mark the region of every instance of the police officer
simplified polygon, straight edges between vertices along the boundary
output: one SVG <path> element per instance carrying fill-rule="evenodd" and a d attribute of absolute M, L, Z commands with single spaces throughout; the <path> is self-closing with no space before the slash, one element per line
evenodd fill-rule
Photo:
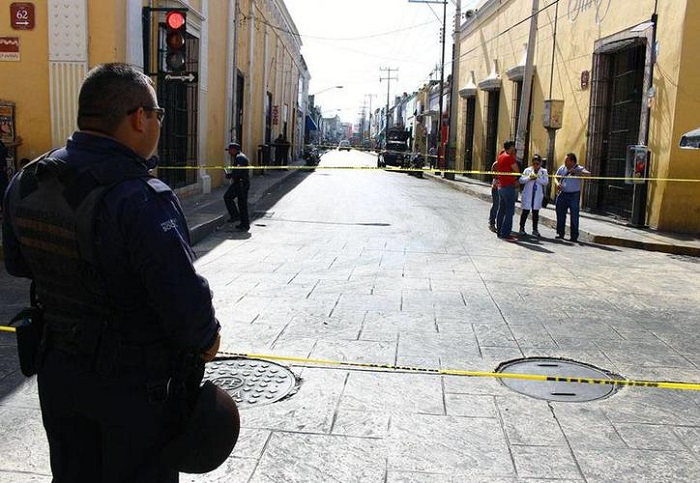
<path fill-rule="evenodd" d="M 160 448 L 182 428 L 189 396 L 201 380 L 204 361 L 211 360 L 219 349 L 219 324 L 214 316 L 209 285 L 194 269 L 188 230 L 178 199 L 167 185 L 148 174 L 158 142 L 164 109 L 159 107 L 151 79 L 126 64 L 104 64 L 90 70 L 79 93 L 78 128 L 64 147 L 27 165 L 11 182 L 4 200 L 3 240 L 6 268 L 11 275 L 32 278 L 45 319 L 43 361 L 38 367 L 38 386 L 43 422 L 48 436 L 53 482 L 178 482 L 178 472 L 160 462 Z"/>
<path fill-rule="evenodd" d="M 232 183 L 224 194 L 224 200 L 230 217 L 228 222 L 234 222 L 240 218 L 240 223 L 235 227 L 242 231 L 249 231 L 250 225 L 248 207 L 248 195 L 250 187 L 250 163 L 246 155 L 242 153 L 240 144 L 237 142 L 232 142 L 228 144 L 227 150 L 233 161 L 232 166 L 244 169 L 231 169 L 226 171 L 226 177 L 232 179 Z"/>

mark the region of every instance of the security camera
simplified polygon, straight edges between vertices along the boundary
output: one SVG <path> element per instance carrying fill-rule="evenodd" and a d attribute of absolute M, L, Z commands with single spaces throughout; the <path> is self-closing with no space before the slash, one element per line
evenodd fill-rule
<path fill-rule="evenodd" d="M 470 10 L 472 9 L 465 11 L 464 16 L 467 19 L 472 18 L 475 16 L 476 12 L 476 10 Z"/>

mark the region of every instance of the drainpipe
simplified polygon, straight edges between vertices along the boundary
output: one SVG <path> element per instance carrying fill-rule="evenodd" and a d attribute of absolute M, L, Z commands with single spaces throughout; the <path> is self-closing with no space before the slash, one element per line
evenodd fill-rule
<path fill-rule="evenodd" d="M 525 165 L 527 160 L 523 160 L 525 149 L 525 144 L 526 134 L 529 116 L 529 109 L 532 86 L 534 53 L 537 29 L 537 20 L 539 8 L 539 0 L 533 0 L 532 12 L 526 57 L 526 62 L 524 75 L 516 136 L 517 159 Z"/>

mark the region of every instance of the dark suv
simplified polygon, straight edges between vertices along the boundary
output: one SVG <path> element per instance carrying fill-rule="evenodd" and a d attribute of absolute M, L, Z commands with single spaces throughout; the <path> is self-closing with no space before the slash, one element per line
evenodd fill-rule
<path fill-rule="evenodd" d="M 401 141 L 390 141 L 387 142 L 385 149 L 380 152 L 378 159 L 378 167 L 386 167 L 387 165 L 399 167 L 403 167 L 408 157 L 408 153 L 406 152 L 408 148 L 405 142 Z"/>

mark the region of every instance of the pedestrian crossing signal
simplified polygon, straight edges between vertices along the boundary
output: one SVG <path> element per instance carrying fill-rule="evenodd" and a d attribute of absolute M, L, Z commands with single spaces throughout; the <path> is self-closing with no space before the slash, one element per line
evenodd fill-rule
<path fill-rule="evenodd" d="M 166 29 L 166 36 L 165 40 L 166 46 L 165 59 L 165 71 L 169 73 L 180 73 L 184 71 L 186 66 L 186 17 L 184 12 L 180 11 L 169 11 L 166 15 L 165 19 Z"/>

